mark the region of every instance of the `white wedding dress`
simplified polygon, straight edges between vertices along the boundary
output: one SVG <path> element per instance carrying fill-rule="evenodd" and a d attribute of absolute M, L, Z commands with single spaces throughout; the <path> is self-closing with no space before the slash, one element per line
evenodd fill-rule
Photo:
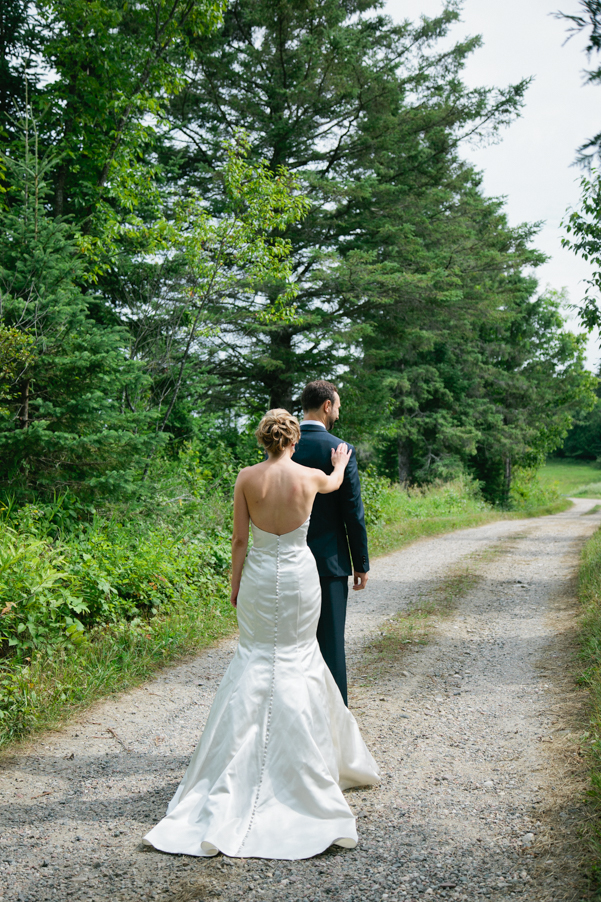
<path fill-rule="evenodd" d="M 186 772 L 162 820 L 145 836 L 145 841 L 161 851 L 198 856 L 224 855 L 276 859 L 303 859 L 320 853 L 334 843 L 352 849 L 357 843 L 356 821 L 341 791 L 349 787 L 378 783 L 378 770 L 320 652 L 316 639 L 321 595 L 316 563 L 306 543 L 309 520 L 292 532 L 278 536 L 252 526 L 254 542 L 244 567 L 238 600 L 239 646 L 218 690 L 203 733 Z"/>

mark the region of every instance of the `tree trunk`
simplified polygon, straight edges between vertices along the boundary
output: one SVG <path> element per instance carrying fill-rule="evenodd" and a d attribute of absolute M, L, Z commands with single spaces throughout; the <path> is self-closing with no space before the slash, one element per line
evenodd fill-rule
<path fill-rule="evenodd" d="M 411 459 L 410 450 L 407 442 L 399 437 L 397 444 L 398 456 L 398 463 L 399 481 L 402 486 L 407 487 L 411 478 Z"/>
<path fill-rule="evenodd" d="M 508 504 L 510 496 L 512 477 L 512 463 L 511 458 L 508 454 L 504 460 L 504 503 Z"/>
<path fill-rule="evenodd" d="M 288 330 L 274 330 L 270 342 L 271 360 L 277 365 L 268 371 L 264 384 L 269 392 L 271 409 L 276 408 L 284 408 L 290 412 L 294 412 L 293 390 L 294 386 L 293 379 L 290 368 L 293 363 L 292 336 Z"/>
<path fill-rule="evenodd" d="M 29 407 L 30 385 L 30 381 L 28 378 L 24 383 L 21 390 L 21 404 L 19 416 L 20 424 L 21 428 L 25 429 L 28 427 L 29 417 Z"/>
<path fill-rule="evenodd" d="M 283 380 L 279 380 L 276 384 L 272 385 L 270 392 L 270 409 L 283 408 L 292 413 L 293 409 L 292 388 L 291 384 Z"/>
<path fill-rule="evenodd" d="M 67 176 L 67 165 L 64 163 L 59 166 L 56 177 L 54 204 L 54 214 L 57 218 L 63 216 L 65 204 L 65 191 Z"/>

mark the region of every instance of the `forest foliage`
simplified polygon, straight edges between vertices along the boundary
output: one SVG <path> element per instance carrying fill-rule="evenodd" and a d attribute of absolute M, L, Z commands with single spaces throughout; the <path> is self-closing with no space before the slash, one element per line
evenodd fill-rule
<path fill-rule="evenodd" d="M 586 282 L 585 296 L 578 305 L 581 321 L 589 331 L 601 329 L 601 173 L 599 167 L 601 156 L 601 131 L 598 131 L 578 148 L 576 162 L 585 170 L 580 182 L 581 194 L 580 203 L 577 208 L 569 210 L 565 218 L 565 236 L 562 244 L 584 259 L 589 265 L 591 273 Z M 580 34 L 586 36 L 585 50 L 588 64 L 593 63 L 592 68 L 587 68 L 584 73 L 586 84 L 601 85 L 601 66 L 598 61 L 601 50 L 601 0 L 580 0 L 578 12 L 572 13 L 561 12 L 556 15 L 568 23 L 568 37 Z"/>
<path fill-rule="evenodd" d="M 243 430 L 269 405 L 298 411 L 300 390 L 308 378 L 327 377 L 339 384 L 343 401 L 342 436 L 357 443 L 362 464 L 406 484 L 421 484 L 470 472 L 493 502 L 508 502 L 514 468 L 535 467 L 562 441 L 574 413 L 593 404 L 594 381 L 584 368 L 582 340 L 565 329 L 560 295 L 539 290 L 534 273 L 544 257 L 535 248 L 536 224 L 509 225 L 500 200 L 484 196 L 481 177 L 460 155 L 465 140 L 491 140 L 520 113 L 528 82 L 499 88 L 467 88 L 461 71 L 480 40 L 444 41 L 461 12 L 453 0 L 436 17 L 395 24 L 373 0 L 231 0 L 162 0 L 81 2 L 5 0 L 1 12 L 2 68 L 0 95 L 0 323 L 0 489 L 19 505 L 69 490 L 87 502 L 110 494 L 139 492 L 156 454 L 172 455 L 212 425 Z"/>

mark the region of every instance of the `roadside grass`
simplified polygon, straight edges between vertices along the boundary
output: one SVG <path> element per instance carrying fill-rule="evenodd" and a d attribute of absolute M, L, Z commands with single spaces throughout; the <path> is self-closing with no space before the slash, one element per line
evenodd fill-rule
<path fill-rule="evenodd" d="M 584 545 L 579 574 L 579 598 L 582 609 L 579 637 L 580 656 L 582 667 L 580 683 L 588 688 L 590 703 L 590 724 L 583 746 L 587 751 L 590 774 L 590 784 L 589 797 L 592 810 L 592 815 L 583 827 L 590 851 L 590 870 L 598 891 L 601 895 L 601 529 Z"/>
<path fill-rule="evenodd" d="M 571 494 L 573 497 L 590 498 L 601 498 L 601 482 L 597 482 L 595 483 L 590 483 L 583 486 Z"/>
<path fill-rule="evenodd" d="M 370 551 L 373 558 L 393 552 L 420 538 L 440 535 L 457 530 L 479 526 L 502 519 L 516 519 L 543 516 L 559 513 L 570 508 L 571 503 L 568 499 L 560 497 L 554 489 L 545 487 L 543 491 L 534 493 L 530 501 L 517 505 L 512 511 L 493 507 L 482 500 L 472 484 L 466 480 L 457 480 L 453 482 L 425 489 L 415 489 L 408 492 L 396 487 L 388 492 L 382 500 L 380 520 L 368 527 Z"/>
<path fill-rule="evenodd" d="M 176 662 L 232 633 L 236 627 L 235 613 L 229 602 L 229 594 L 214 600 L 212 605 L 201 610 L 187 607 L 153 618 L 151 623 L 133 625 L 120 623 L 95 630 L 76 648 L 64 646 L 54 651 L 51 656 L 43 652 L 32 655 L 32 661 L 23 666 L 0 671 L 0 689 L 4 695 L 4 718 L 0 725 L 0 749 L 12 742 L 58 726 L 95 702 L 113 694 L 135 687 L 150 677 L 161 667 Z"/>
<path fill-rule="evenodd" d="M 235 613 L 228 604 L 227 565 L 221 551 L 229 525 L 229 505 L 225 495 L 218 499 L 200 500 L 187 509 L 186 505 L 167 503 L 140 517 L 112 516 L 110 530 L 101 524 L 90 535 L 103 537 L 100 554 L 87 554 L 87 564 L 106 568 L 98 576 L 99 587 L 113 579 L 110 598 L 124 606 L 111 622 L 90 622 L 70 640 L 66 638 L 53 645 L 41 645 L 22 651 L 20 659 L 6 654 L 0 661 L 0 748 L 60 724 L 98 700 L 140 684 L 165 665 L 180 661 L 236 631 Z M 516 511 L 495 510 L 482 500 L 474 484 L 465 480 L 408 492 L 373 479 L 365 492 L 370 546 L 373 557 L 392 552 L 421 537 L 436 535 L 509 517 L 536 516 L 565 509 L 570 503 L 547 492 L 536 494 Z M 381 655 L 388 655 L 393 647 L 424 641 L 434 619 L 467 589 L 471 576 L 463 572 L 450 576 L 433 599 L 425 601 L 396 622 L 389 638 L 382 637 Z M 57 554 L 61 544 L 70 554 L 86 537 L 64 534 L 54 540 L 45 537 L 37 518 L 30 526 L 18 524 L 23 541 L 47 542 L 47 555 Z M 187 549 L 197 540 L 203 578 L 178 555 L 176 543 L 166 539 L 180 534 Z M 169 596 L 157 596 L 157 606 L 151 609 L 148 602 L 130 609 L 142 591 L 152 592 L 151 602 L 169 581 Z M 205 533 L 212 556 L 204 563 L 202 537 Z M 152 563 L 143 559 L 146 546 L 154 550 Z M 168 500 L 180 494 L 177 486 L 169 486 Z M 134 581 L 113 577 L 113 572 L 131 574 Z M 114 529 L 121 538 L 113 544 Z M 172 569 L 161 576 L 162 570 L 168 564 Z M 7 600 L 0 596 L 0 611 Z"/>
<path fill-rule="evenodd" d="M 555 490 L 558 494 L 579 497 L 601 498 L 601 471 L 595 462 L 550 459 L 539 472 L 538 477 L 542 486 L 548 489 Z"/>

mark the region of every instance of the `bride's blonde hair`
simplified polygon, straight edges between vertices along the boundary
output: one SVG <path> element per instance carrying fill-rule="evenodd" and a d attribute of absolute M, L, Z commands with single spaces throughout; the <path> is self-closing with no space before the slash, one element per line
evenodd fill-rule
<path fill-rule="evenodd" d="M 259 443 L 265 447 L 266 451 L 276 454 L 280 453 L 289 446 L 298 442 L 300 438 L 300 428 L 298 420 L 285 409 L 277 408 L 268 411 L 261 420 L 255 434 Z"/>

